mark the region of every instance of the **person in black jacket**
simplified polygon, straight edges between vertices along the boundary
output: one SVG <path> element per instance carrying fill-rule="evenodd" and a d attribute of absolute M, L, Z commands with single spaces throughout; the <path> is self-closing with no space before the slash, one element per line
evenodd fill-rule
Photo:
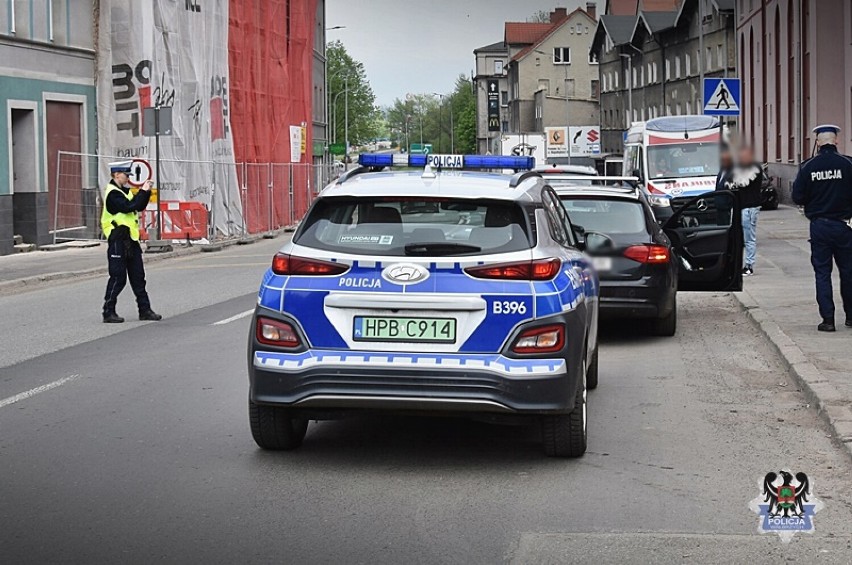
<path fill-rule="evenodd" d="M 729 172 L 718 181 L 723 185 L 724 189 L 732 191 L 736 194 L 738 203 L 741 209 L 743 235 L 745 247 L 745 257 L 743 271 L 744 276 L 753 275 L 757 249 L 757 235 L 756 230 L 761 201 L 761 190 L 763 178 L 762 168 L 754 160 L 753 153 L 750 148 L 744 147 L 739 151 L 737 164 L 732 167 Z"/>
<path fill-rule="evenodd" d="M 803 205 L 805 215 L 810 221 L 811 262 L 815 273 L 816 287 L 816 297 L 822 322 L 818 326 L 819 331 L 835 331 L 835 309 L 832 286 L 832 259 L 836 263 L 840 274 L 841 292 L 847 327 L 852 327 L 852 158 L 838 153 L 837 140 L 840 127 L 832 125 L 822 125 L 812 130 L 817 134 L 818 154 L 803 163 L 793 184 L 792 199 L 796 204 Z"/>
<path fill-rule="evenodd" d="M 141 246 L 139 242 L 140 235 L 138 213 L 146 208 L 149 202 L 151 185 L 150 181 L 146 182 L 134 196 L 127 185 L 131 161 L 110 163 L 111 179 L 105 189 L 101 225 L 108 242 L 107 253 L 108 257 L 109 277 L 104 300 L 103 313 L 103 323 L 121 323 L 125 320 L 116 313 L 117 298 L 125 286 L 128 278 L 136 298 L 140 320 L 158 321 L 163 318 L 152 310 L 147 292 Z"/>

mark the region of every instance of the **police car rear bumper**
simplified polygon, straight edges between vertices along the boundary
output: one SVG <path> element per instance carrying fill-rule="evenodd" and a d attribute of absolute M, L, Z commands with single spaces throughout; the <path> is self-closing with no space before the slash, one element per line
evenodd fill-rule
<path fill-rule="evenodd" d="M 256 351 L 250 372 L 251 398 L 254 403 L 316 409 L 423 410 L 428 411 L 514 413 L 543 413 L 566 412 L 572 409 L 577 380 L 568 369 L 564 359 L 539 359 L 525 368 L 521 361 L 498 356 L 452 356 L 351 352 L 346 353 L 309 351 L 302 356 Z"/>

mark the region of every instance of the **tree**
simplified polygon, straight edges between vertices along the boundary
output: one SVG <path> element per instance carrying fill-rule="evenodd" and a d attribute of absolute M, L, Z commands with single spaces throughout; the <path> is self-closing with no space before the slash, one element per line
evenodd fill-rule
<path fill-rule="evenodd" d="M 534 23 L 551 23 L 550 18 L 550 13 L 545 10 L 539 10 L 527 18 L 527 22 Z"/>
<path fill-rule="evenodd" d="M 476 103 L 472 83 L 466 75 L 462 74 L 457 78 L 454 92 L 449 97 L 449 106 L 453 114 L 455 149 L 456 153 L 465 154 L 474 154 L 476 147 Z"/>
<path fill-rule="evenodd" d="M 345 143 L 345 126 L 346 86 L 348 83 L 349 146 L 357 146 L 377 137 L 379 129 L 379 112 L 375 105 L 375 96 L 367 79 L 363 64 L 355 60 L 349 55 L 341 41 L 335 41 L 328 44 L 326 53 L 327 61 L 329 108 L 332 137 L 338 143 Z"/>

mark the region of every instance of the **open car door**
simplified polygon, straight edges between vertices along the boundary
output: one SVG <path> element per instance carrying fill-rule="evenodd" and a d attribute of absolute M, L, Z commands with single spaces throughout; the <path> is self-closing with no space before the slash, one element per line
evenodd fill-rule
<path fill-rule="evenodd" d="M 742 291 L 742 270 L 743 240 L 740 209 L 734 194 L 728 191 L 715 191 L 698 196 L 684 203 L 664 224 L 663 229 L 671 241 L 679 266 L 679 290 L 690 291 Z"/>

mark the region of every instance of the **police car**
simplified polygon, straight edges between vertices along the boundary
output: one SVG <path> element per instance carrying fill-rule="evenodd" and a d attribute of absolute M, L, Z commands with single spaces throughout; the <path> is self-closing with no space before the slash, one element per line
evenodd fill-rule
<path fill-rule="evenodd" d="M 538 174 L 528 170 L 511 175 L 446 169 L 450 167 L 527 170 L 535 164 L 532 157 L 386 155 L 362 155 L 359 166 L 322 191 L 291 240 L 279 251 L 262 280 L 249 343 L 250 420 L 253 437 L 261 448 L 287 450 L 301 445 L 309 420 L 328 419 L 363 411 L 446 413 L 494 417 L 526 415 L 542 426 L 545 452 L 552 456 L 580 457 L 586 449 L 587 390 L 597 386 L 597 354 L 598 280 L 587 257 L 577 249 L 574 234 L 559 198 Z M 421 168 L 412 170 L 383 170 L 394 165 Z"/>

